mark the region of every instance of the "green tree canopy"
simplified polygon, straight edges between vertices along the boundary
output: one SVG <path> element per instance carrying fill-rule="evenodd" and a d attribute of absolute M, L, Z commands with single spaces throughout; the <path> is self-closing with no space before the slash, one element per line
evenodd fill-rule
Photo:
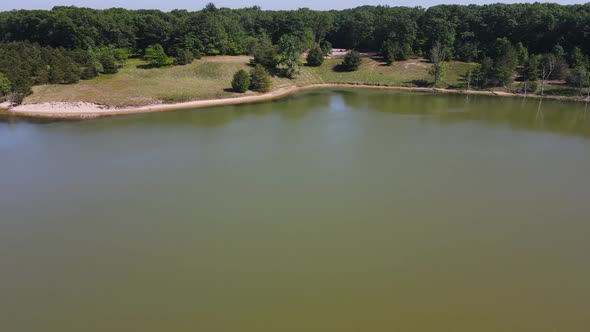
<path fill-rule="evenodd" d="M 282 67 L 281 69 L 285 77 L 292 78 L 297 74 L 298 74 L 302 65 L 301 58 L 301 44 L 299 40 L 296 36 L 292 35 L 283 35 L 280 39 L 278 45 L 280 51 L 278 64 Z"/>

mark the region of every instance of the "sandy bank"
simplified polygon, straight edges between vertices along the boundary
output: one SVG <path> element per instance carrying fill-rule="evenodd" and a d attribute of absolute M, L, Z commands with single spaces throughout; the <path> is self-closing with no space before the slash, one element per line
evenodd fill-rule
<path fill-rule="evenodd" d="M 296 86 L 278 89 L 269 93 L 243 96 L 239 97 L 209 100 L 204 100 L 171 104 L 157 104 L 138 107 L 120 108 L 83 102 L 57 102 L 19 105 L 8 110 L 8 103 L 0 104 L 0 107 L 5 109 L 5 113 L 19 116 L 53 118 L 58 119 L 88 119 L 109 116 L 124 115 L 198 108 L 226 105 L 231 105 L 260 102 L 280 98 L 302 90 L 318 88 L 352 87 L 356 88 L 398 90 L 404 91 L 427 92 L 458 94 L 481 95 L 511 97 L 524 97 L 523 95 L 493 91 L 458 90 L 430 88 L 379 86 L 356 84 L 315 84 L 317 85 Z M 586 99 L 569 97 L 549 96 L 528 95 L 527 98 L 579 101 L 587 101 Z"/>

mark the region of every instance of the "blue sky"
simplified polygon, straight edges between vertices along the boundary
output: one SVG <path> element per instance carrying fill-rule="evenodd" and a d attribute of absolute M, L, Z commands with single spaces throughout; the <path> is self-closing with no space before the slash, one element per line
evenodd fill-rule
<path fill-rule="evenodd" d="M 197 10 L 201 9 L 209 2 L 213 2 L 219 7 L 241 8 L 255 5 L 259 5 L 264 9 L 293 9 L 305 7 L 322 10 L 329 9 L 339 9 L 356 7 L 362 5 L 419 6 L 427 7 L 433 5 L 445 3 L 462 4 L 487 4 L 500 2 L 504 3 L 525 2 L 535 2 L 533 1 L 492 1 L 472 0 L 468 1 L 458 0 L 437 0 L 433 1 L 417 0 L 399 0 L 395 1 L 387 0 L 302 0 L 298 1 L 270 0 L 219 0 L 215 1 L 203 0 L 144 0 L 140 1 L 116 0 L 0 0 L 0 10 L 23 9 L 49 9 L 57 5 L 73 5 L 81 7 L 104 8 L 117 7 L 121 7 L 133 9 L 151 9 L 155 8 L 168 11 L 174 9 L 180 9 Z M 555 2 L 563 4 L 579 4 L 584 3 L 590 0 L 575 1 L 575 0 L 556 0 L 552 1 L 539 1 L 542 2 Z"/>

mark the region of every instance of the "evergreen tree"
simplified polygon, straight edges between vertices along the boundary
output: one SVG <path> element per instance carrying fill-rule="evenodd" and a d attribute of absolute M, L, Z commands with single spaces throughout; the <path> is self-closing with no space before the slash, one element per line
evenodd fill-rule
<path fill-rule="evenodd" d="M 345 56 L 340 66 L 344 71 L 348 71 L 350 72 L 358 70 L 359 67 L 362 61 L 362 57 L 359 53 L 355 51 L 352 51 L 345 55 Z"/>
<path fill-rule="evenodd" d="M 94 63 L 89 63 L 83 70 L 81 76 L 82 79 L 87 80 L 94 78 L 99 75 L 99 71 Z"/>
<path fill-rule="evenodd" d="M 99 59 L 102 69 L 102 73 L 107 74 L 114 74 L 118 72 L 118 68 L 117 61 L 113 53 L 112 49 L 105 47 L 103 47 L 99 50 L 100 54 Z"/>
<path fill-rule="evenodd" d="M 63 67 L 59 64 L 55 62 L 54 62 L 50 65 L 49 72 L 49 78 L 48 82 L 52 84 L 58 84 L 63 82 L 65 73 L 64 74 Z"/>
<path fill-rule="evenodd" d="M 255 64 L 259 64 L 269 69 L 274 69 L 278 64 L 278 55 L 276 49 L 268 35 L 262 34 L 261 36 L 253 41 L 249 47 L 250 53 L 254 58 L 252 62 Z"/>
<path fill-rule="evenodd" d="M 0 96 L 6 96 L 11 90 L 11 83 L 9 79 L 2 73 L 0 73 Z"/>
<path fill-rule="evenodd" d="M 580 48 L 579 47 L 575 47 L 572 51 L 570 55 L 570 64 L 572 68 L 581 67 L 588 67 L 587 59 L 583 54 Z"/>
<path fill-rule="evenodd" d="M 80 78 L 80 68 L 72 61 L 70 62 L 65 64 L 64 67 L 64 78 L 63 83 L 68 84 L 73 84 L 79 82 Z"/>
<path fill-rule="evenodd" d="M 193 62 L 194 58 L 194 54 L 189 50 L 181 49 L 176 50 L 177 56 L 175 60 L 175 64 L 180 65 L 185 65 L 190 64 Z"/>
<path fill-rule="evenodd" d="M 306 59 L 308 67 L 309 66 L 314 67 L 318 67 L 322 65 L 324 61 L 324 54 L 322 50 L 317 46 L 314 46 L 309 52 Z"/>
<path fill-rule="evenodd" d="M 256 65 L 252 71 L 250 76 L 251 76 L 250 90 L 258 92 L 267 92 L 271 90 L 272 84 L 270 75 L 267 69 L 261 65 Z"/>
<path fill-rule="evenodd" d="M 525 64 L 523 71 L 523 79 L 526 81 L 536 81 L 540 78 L 539 67 L 539 60 L 538 56 L 530 56 L 528 60 Z"/>
<path fill-rule="evenodd" d="M 578 89 L 580 94 L 582 93 L 582 89 L 587 82 L 588 80 L 588 73 L 585 67 L 583 67 L 579 66 L 572 69 L 566 78 L 566 83 L 569 85 Z"/>
<path fill-rule="evenodd" d="M 521 43 L 523 42 L 518 42 L 517 47 L 516 45 L 516 50 L 518 57 L 518 64 L 520 65 L 524 65 L 528 62 L 529 58 L 529 56 L 528 49 Z"/>
<path fill-rule="evenodd" d="M 41 66 L 35 70 L 34 75 L 34 83 L 37 84 L 47 84 L 49 81 L 49 71 L 46 65 Z"/>
<path fill-rule="evenodd" d="M 168 57 L 165 52 L 163 48 L 160 44 L 155 44 L 157 45 L 149 46 L 145 51 L 144 58 L 148 61 L 151 66 L 156 67 L 160 67 L 172 64 L 173 60 Z"/>
<path fill-rule="evenodd" d="M 239 70 L 239 71 L 235 73 L 231 84 L 234 91 L 240 93 L 246 93 L 249 88 L 251 83 L 251 79 L 247 72 L 243 70 Z"/>

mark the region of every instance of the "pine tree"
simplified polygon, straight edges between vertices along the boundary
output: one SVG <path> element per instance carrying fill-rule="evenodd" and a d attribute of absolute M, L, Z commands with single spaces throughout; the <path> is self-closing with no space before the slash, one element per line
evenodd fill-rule
<path fill-rule="evenodd" d="M 272 84 L 270 75 L 268 71 L 261 65 L 256 65 L 256 67 L 252 70 L 251 74 L 251 78 L 250 89 L 257 92 L 267 92 L 271 90 Z"/>
<path fill-rule="evenodd" d="M 318 67 L 322 65 L 324 61 L 324 55 L 322 50 L 317 46 L 311 49 L 308 54 L 306 59 L 308 67 L 309 66 L 314 67 Z"/>
<path fill-rule="evenodd" d="M 362 61 L 362 57 L 359 53 L 355 51 L 351 51 L 345 56 L 341 64 L 340 65 L 343 70 L 351 72 L 356 71 L 359 67 Z"/>
<path fill-rule="evenodd" d="M 157 45 L 149 46 L 145 51 L 145 56 L 144 54 L 145 59 L 149 62 L 151 66 L 160 67 L 172 64 L 173 60 L 168 57 L 165 52 L 163 48 L 160 44 L 155 44 Z"/>
<path fill-rule="evenodd" d="M 232 87 L 235 92 L 241 93 L 245 93 L 248 89 L 249 88 L 251 83 L 251 79 L 247 72 L 243 70 L 239 70 L 239 71 L 235 73 L 232 82 Z"/>

